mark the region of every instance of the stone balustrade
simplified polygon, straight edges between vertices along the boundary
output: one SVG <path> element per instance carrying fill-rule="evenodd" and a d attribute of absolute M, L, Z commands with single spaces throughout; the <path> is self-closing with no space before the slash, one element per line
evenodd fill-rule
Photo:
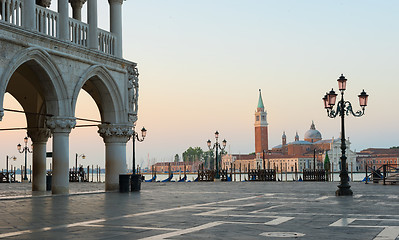
<path fill-rule="evenodd" d="M 23 1 L 21 0 L 0 0 L 0 11 L 1 17 L 0 21 L 9 23 L 14 25 L 21 26 L 22 26 L 22 17 Z"/>

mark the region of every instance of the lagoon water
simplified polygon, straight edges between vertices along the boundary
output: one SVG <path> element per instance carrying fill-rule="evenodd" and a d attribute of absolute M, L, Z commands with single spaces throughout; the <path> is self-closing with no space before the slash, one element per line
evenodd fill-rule
<path fill-rule="evenodd" d="M 283 173 L 281 176 L 281 174 L 277 174 L 277 179 L 279 179 L 283 181 L 292 181 L 296 178 L 294 173 L 286 173 L 288 174 Z M 365 173 L 363 172 L 358 172 L 351 174 L 349 171 L 349 176 L 351 180 L 356 181 L 362 181 L 365 177 Z M 157 177 L 156 181 L 161 181 L 166 179 L 170 176 L 169 175 L 168 173 L 157 173 Z M 173 181 L 177 181 L 185 176 L 183 175 L 185 174 L 174 173 L 172 180 Z M 187 181 L 193 181 L 197 178 L 198 174 L 187 174 Z M 334 173 L 332 179 L 332 181 L 338 182 L 340 181 L 339 174 L 340 173 Z M 152 177 L 151 173 L 143 173 L 144 177 L 145 175 L 145 180 L 148 180 L 152 178 Z M 241 174 L 241 181 L 244 181 L 248 179 L 248 175 L 246 174 Z M 234 173 L 233 175 L 233 181 L 240 181 L 240 177 L 238 173 L 234 178 Z M 302 174 L 298 173 L 297 176 L 302 178 Z"/>

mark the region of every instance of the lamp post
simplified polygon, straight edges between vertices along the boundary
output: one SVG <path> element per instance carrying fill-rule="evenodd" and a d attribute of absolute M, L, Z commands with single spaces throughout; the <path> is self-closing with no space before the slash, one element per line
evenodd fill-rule
<path fill-rule="evenodd" d="M 368 97 L 367 93 L 364 90 L 358 95 L 359 99 L 359 103 L 361 107 L 361 110 L 354 112 L 352 106 L 350 102 L 344 100 L 344 92 L 346 89 L 346 85 L 347 79 L 342 75 L 337 79 L 340 93 L 341 91 L 341 100 L 337 104 L 336 110 L 333 109 L 336 99 L 337 95 L 333 89 L 323 97 L 324 106 L 327 111 L 328 117 L 333 118 L 339 115 L 341 118 L 341 151 L 342 153 L 341 158 L 340 183 L 336 192 L 336 196 L 354 195 L 351 189 L 350 190 L 348 171 L 347 172 L 346 162 L 347 158 L 345 154 L 346 154 L 345 132 L 344 121 L 345 115 L 351 114 L 356 117 L 360 117 L 364 115 L 365 109 L 367 105 Z"/>
<path fill-rule="evenodd" d="M 16 161 L 17 158 L 15 156 L 9 157 L 7 154 L 6 159 L 6 170 L 7 174 L 9 171 L 9 167 L 8 169 L 9 163 L 9 158 L 10 158 L 15 161 Z M 12 172 L 12 169 L 11 170 Z"/>
<path fill-rule="evenodd" d="M 142 137 L 140 140 L 139 135 L 133 128 L 132 142 L 133 140 L 133 158 L 132 156 L 133 160 L 132 173 L 134 174 L 136 173 L 135 168 L 135 141 L 137 138 L 137 141 L 142 142 L 146 136 L 146 134 L 147 130 L 143 127 L 141 130 Z"/>
<path fill-rule="evenodd" d="M 78 171 L 78 158 L 81 157 L 83 159 L 87 158 L 86 157 L 85 154 L 80 154 L 80 155 L 77 153 L 76 152 L 75 165 L 75 169 L 77 173 Z"/>
<path fill-rule="evenodd" d="M 212 145 L 210 140 L 207 141 L 207 145 L 210 151 L 216 149 L 216 154 L 215 158 L 216 166 L 216 174 L 215 178 L 218 179 L 220 179 L 219 169 L 218 154 L 218 152 L 219 148 L 222 152 L 225 148 L 227 143 L 228 142 L 224 139 L 222 142 L 223 148 L 218 141 L 219 133 L 217 130 L 215 133 L 215 138 L 216 140 L 213 146 L 214 147 L 211 147 Z"/>
<path fill-rule="evenodd" d="M 25 158 L 24 175 L 23 180 L 28 180 L 27 175 L 27 153 L 32 153 L 33 151 L 32 149 L 31 151 L 27 145 L 28 143 L 28 137 L 25 137 L 24 140 L 24 145 L 25 145 L 22 150 L 22 147 L 20 143 L 19 145 L 18 143 L 17 148 L 20 153 L 25 153 Z"/>

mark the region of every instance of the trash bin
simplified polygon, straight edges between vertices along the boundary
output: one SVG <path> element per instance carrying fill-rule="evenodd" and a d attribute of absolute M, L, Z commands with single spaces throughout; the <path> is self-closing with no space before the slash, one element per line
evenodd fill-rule
<path fill-rule="evenodd" d="M 119 177 L 119 186 L 120 192 L 129 192 L 129 188 L 130 176 L 129 174 L 120 174 Z"/>
<path fill-rule="evenodd" d="M 52 185 L 52 175 L 46 175 L 46 191 L 51 191 Z"/>
<path fill-rule="evenodd" d="M 131 189 L 132 193 L 134 191 L 140 191 L 141 187 L 142 175 L 140 174 L 132 174 L 131 177 Z"/>

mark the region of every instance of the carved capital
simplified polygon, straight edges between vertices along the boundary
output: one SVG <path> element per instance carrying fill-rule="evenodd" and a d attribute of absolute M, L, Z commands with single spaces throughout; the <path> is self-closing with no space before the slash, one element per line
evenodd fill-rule
<path fill-rule="evenodd" d="M 70 5 L 71 3 L 72 8 L 76 8 L 81 9 L 86 2 L 88 0 L 69 0 Z"/>
<path fill-rule="evenodd" d="M 98 132 L 101 137 L 103 137 L 104 141 L 104 142 L 108 143 L 109 142 L 127 142 L 133 134 L 134 133 L 132 125 L 122 124 L 101 124 L 100 123 Z"/>
<path fill-rule="evenodd" d="M 51 3 L 51 0 L 36 0 L 36 4 L 43 7 L 47 8 L 50 7 Z"/>
<path fill-rule="evenodd" d="M 47 128 L 36 128 L 34 129 L 28 129 L 27 133 L 28 137 L 32 139 L 33 142 L 47 142 L 48 138 L 51 137 L 51 130 Z"/>
<path fill-rule="evenodd" d="M 76 125 L 76 120 L 75 118 L 67 117 L 53 117 L 51 118 L 47 118 L 46 121 L 46 126 L 50 129 L 52 133 L 57 132 L 67 132 L 69 133 L 73 127 L 74 128 Z"/>
<path fill-rule="evenodd" d="M 123 1 L 125 0 L 108 0 L 109 4 L 116 3 L 123 4 Z"/>

